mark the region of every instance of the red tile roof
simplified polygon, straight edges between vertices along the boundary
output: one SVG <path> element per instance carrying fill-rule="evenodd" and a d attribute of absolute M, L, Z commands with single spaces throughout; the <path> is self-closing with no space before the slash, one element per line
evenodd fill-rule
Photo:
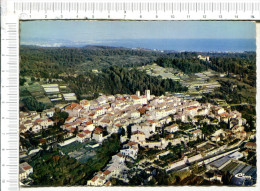
<path fill-rule="evenodd" d="M 139 143 L 137 143 L 132 141 L 126 144 L 130 145 L 129 146 L 135 145 Z"/>
<path fill-rule="evenodd" d="M 85 137 L 85 135 L 83 134 L 77 134 L 77 136 L 81 138 Z"/>
<path fill-rule="evenodd" d="M 108 181 L 104 184 L 107 186 L 111 186 L 113 184 L 109 181 Z"/>
<path fill-rule="evenodd" d="M 79 105 L 80 104 L 74 103 L 71 104 L 64 109 L 70 109 L 71 110 L 75 108 L 75 107 Z"/>
<path fill-rule="evenodd" d="M 74 117 L 71 116 L 67 117 L 68 118 L 64 121 L 68 121 L 72 119 Z"/>
<path fill-rule="evenodd" d="M 35 122 L 38 123 L 42 122 L 42 120 L 40 119 L 36 119 Z"/>
<path fill-rule="evenodd" d="M 23 167 L 24 170 L 27 170 L 32 168 L 30 165 L 28 166 Z"/>
<path fill-rule="evenodd" d="M 250 147 L 255 146 L 256 146 L 256 142 L 248 142 L 244 145 L 247 146 L 252 146 Z"/>
<path fill-rule="evenodd" d="M 83 124 L 90 125 L 94 123 L 91 122 L 87 122 Z"/>
<path fill-rule="evenodd" d="M 140 99 L 138 96 L 134 95 L 132 95 L 131 98 L 134 99 Z"/>
<path fill-rule="evenodd" d="M 195 130 L 190 133 L 196 134 L 195 133 L 203 132 L 199 129 Z"/>
<path fill-rule="evenodd" d="M 88 130 L 87 130 L 82 131 L 86 134 L 88 134 L 92 132 Z"/>
<path fill-rule="evenodd" d="M 105 175 L 107 175 L 111 173 L 109 170 L 106 170 L 102 173 Z"/>
<path fill-rule="evenodd" d="M 95 176 L 90 180 L 93 182 L 95 182 L 98 178 L 99 177 Z"/>
<path fill-rule="evenodd" d="M 98 127 L 96 127 L 94 131 L 95 134 L 99 134 L 104 130 Z"/>
<path fill-rule="evenodd" d="M 133 135 L 138 134 L 142 134 L 143 135 L 145 134 L 141 131 L 137 131 L 139 130 L 135 131 L 132 133 Z"/>
<path fill-rule="evenodd" d="M 199 108 L 197 106 L 193 106 L 188 108 L 187 109 L 187 110 L 191 110 Z"/>
<path fill-rule="evenodd" d="M 118 153 L 117 155 L 118 157 L 122 157 L 124 156 L 120 153 Z"/>

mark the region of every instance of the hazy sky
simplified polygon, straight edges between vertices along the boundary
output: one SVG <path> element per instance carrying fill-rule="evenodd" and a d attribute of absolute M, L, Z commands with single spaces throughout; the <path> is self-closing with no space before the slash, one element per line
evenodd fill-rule
<path fill-rule="evenodd" d="M 250 22 L 215 21 L 139 21 L 27 21 L 21 23 L 21 42 L 33 41 L 34 39 L 59 40 L 66 40 L 78 42 L 87 42 L 89 43 L 97 41 L 106 41 L 110 39 L 150 39 L 154 38 L 159 39 L 181 39 L 185 38 L 190 39 L 251 39 L 255 38 L 255 23 Z"/>

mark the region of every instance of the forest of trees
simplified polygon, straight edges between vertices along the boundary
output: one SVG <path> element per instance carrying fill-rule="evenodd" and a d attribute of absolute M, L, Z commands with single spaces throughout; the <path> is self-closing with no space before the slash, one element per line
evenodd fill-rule
<path fill-rule="evenodd" d="M 178 69 L 188 74 L 201 72 L 207 70 L 208 68 L 208 66 L 201 63 L 198 59 L 194 58 L 171 58 L 167 57 L 163 58 L 163 57 L 155 61 L 157 64 L 163 67 L 169 67 Z"/>
<path fill-rule="evenodd" d="M 158 52 L 145 50 L 137 50 L 122 48 L 107 47 L 97 46 L 89 46 L 80 48 L 68 47 L 49 48 L 30 46 L 21 46 L 20 51 L 20 75 L 23 76 L 32 75 L 35 77 L 41 77 L 45 78 L 54 77 L 64 72 L 68 74 L 78 72 L 84 71 L 88 71 L 92 69 L 102 69 L 107 68 L 113 65 L 122 66 L 135 66 L 140 65 L 154 61 L 162 53 Z"/>
<path fill-rule="evenodd" d="M 218 72 L 222 73 L 226 73 L 231 74 L 229 73 L 237 74 L 239 79 L 240 80 L 254 87 L 256 87 L 256 56 L 255 52 L 245 52 L 247 53 L 227 54 L 222 54 L 222 56 L 218 55 L 210 58 L 211 63 L 207 63 L 208 67 Z"/>
<path fill-rule="evenodd" d="M 228 78 L 231 78 L 242 84 L 236 83 L 238 88 L 243 89 L 243 87 L 254 89 L 256 85 L 256 56 L 255 52 L 234 53 L 206 53 L 202 54 L 211 57 L 209 62 L 202 61 L 197 58 L 199 53 L 193 52 L 163 52 L 141 49 L 133 49 L 97 46 L 90 46 L 79 48 L 67 47 L 49 48 L 30 46 L 21 46 L 20 51 L 20 85 L 22 86 L 31 80 L 25 80 L 27 76 L 35 82 L 40 82 L 40 78 L 45 80 L 48 79 L 50 84 L 54 79 L 62 79 L 62 83 L 67 85 L 72 91 L 76 93 L 78 99 L 87 98 L 96 98 L 100 93 L 109 94 L 125 93 L 132 94 L 139 90 L 143 93 L 145 89 L 150 89 L 153 95 L 160 95 L 166 92 L 182 92 L 187 91 L 187 88 L 182 86 L 180 83 L 169 79 L 163 79 L 160 77 L 153 77 L 136 69 L 137 66 L 155 63 L 163 67 L 168 67 L 177 69 L 187 74 L 191 74 L 204 71 L 210 69 L 220 73 L 226 73 Z M 205 96 L 206 99 L 217 98 L 225 99 L 228 103 L 238 103 L 243 102 L 254 103 L 254 96 L 247 98 L 238 91 L 231 89 L 233 82 L 219 81 L 222 85 L 217 92 Z M 42 110 L 46 108 L 42 103 L 38 103 L 34 98 L 29 95 L 21 101 L 27 105 L 30 110 Z M 97 69 L 98 73 L 92 72 L 92 69 Z M 61 76 L 60 74 L 66 74 Z"/>
<path fill-rule="evenodd" d="M 65 73 L 83 73 L 92 69 L 105 69 L 115 65 L 123 67 L 127 66 L 132 67 L 148 64 L 154 62 L 163 67 L 170 67 L 178 69 L 188 74 L 205 71 L 209 68 L 220 73 L 231 73 L 239 75 L 244 82 L 252 86 L 256 85 L 256 52 L 232 53 L 206 53 L 207 56 L 210 56 L 210 62 L 205 62 L 198 59 L 198 53 L 194 52 L 163 52 L 140 49 L 133 49 L 98 46 L 90 46 L 79 48 L 67 47 L 49 48 L 30 46 L 21 46 L 20 51 L 20 76 L 32 76 L 36 78 L 42 77 L 45 78 L 57 78 L 58 74 Z"/>
<path fill-rule="evenodd" d="M 210 68 L 211 69 L 217 72 L 223 73 L 232 74 L 238 74 L 238 79 L 254 87 L 256 86 L 256 56 L 255 52 L 245 52 L 243 53 L 214 53 L 209 53 L 206 55 L 210 56 L 210 62 L 200 61 L 195 53 L 179 53 L 180 55 L 178 56 L 172 53 L 167 54 L 157 59 L 155 62 L 159 65 L 163 67 L 170 67 L 178 69 L 188 74 L 200 72 L 204 71 Z"/>
<path fill-rule="evenodd" d="M 174 81 L 170 79 L 163 79 L 159 77 L 153 77 L 149 75 L 142 71 L 138 71 L 137 69 L 133 69 L 125 68 L 117 66 L 113 66 L 104 70 L 103 73 L 96 75 L 92 73 L 86 73 L 86 75 L 80 75 L 76 78 L 72 77 L 63 78 L 70 86 L 73 91 L 79 96 L 91 92 L 102 92 L 106 94 L 124 94 L 122 93 L 130 94 L 134 94 L 138 89 L 143 93 L 146 89 L 150 89 L 153 94 L 158 95 L 164 94 L 167 91 L 176 92 L 180 92 L 187 91 L 187 88 L 182 86 L 179 82 Z"/>

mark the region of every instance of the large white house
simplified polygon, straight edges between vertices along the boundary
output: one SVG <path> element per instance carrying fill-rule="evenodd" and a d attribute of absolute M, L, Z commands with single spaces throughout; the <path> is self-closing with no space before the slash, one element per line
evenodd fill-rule
<path fill-rule="evenodd" d="M 139 142 L 137 143 L 141 142 L 145 142 L 145 134 L 143 132 L 139 131 L 134 131 L 136 132 L 132 132 L 131 139 L 130 140 L 134 142 Z"/>
<path fill-rule="evenodd" d="M 179 128 L 178 124 L 175 123 L 171 125 L 166 127 L 165 130 L 168 132 L 173 133 L 179 130 Z"/>
<path fill-rule="evenodd" d="M 31 165 L 30 165 L 26 162 L 24 162 L 20 164 L 19 167 L 19 176 L 20 180 L 24 180 L 24 179 L 28 178 L 29 174 L 33 173 L 33 169 Z"/>

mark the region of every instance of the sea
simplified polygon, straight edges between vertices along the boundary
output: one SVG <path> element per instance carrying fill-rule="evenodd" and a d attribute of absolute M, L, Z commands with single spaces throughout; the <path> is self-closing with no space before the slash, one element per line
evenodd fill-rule
<path fill-rule="evenodd" d="M 256 39 L 130 39 L 125 39 L 123 40 L 115 40 L 108 42 L 103 42 L 102 45 L 107 46 L 119 47 L 132 48 L 138 48 L 153 49 L 165 51 L 169 50 L 172 51 L 184 51 L 207 52 L 237 52 L 252 51 L 256 51 Z M 95 45 L 100 45 L 99 43 Z"/>
<path fill-rule="evenodd" d="M 21 45 L 33 45 L 45 47 L 73 47 L 96 46 L 120 47 L 129 48 L 139 48 L 155 50 L 168 51 L 178 51 L 207 52 L 239 52 L 252 51 L 256 51 L 256 39 L 112 39 L 93 42 L 74 42 L 66 40 L 57 40 L 48 41 L 40 39 L 35 40 L 37 41 L 32 41 L 22 42 Z"/>

